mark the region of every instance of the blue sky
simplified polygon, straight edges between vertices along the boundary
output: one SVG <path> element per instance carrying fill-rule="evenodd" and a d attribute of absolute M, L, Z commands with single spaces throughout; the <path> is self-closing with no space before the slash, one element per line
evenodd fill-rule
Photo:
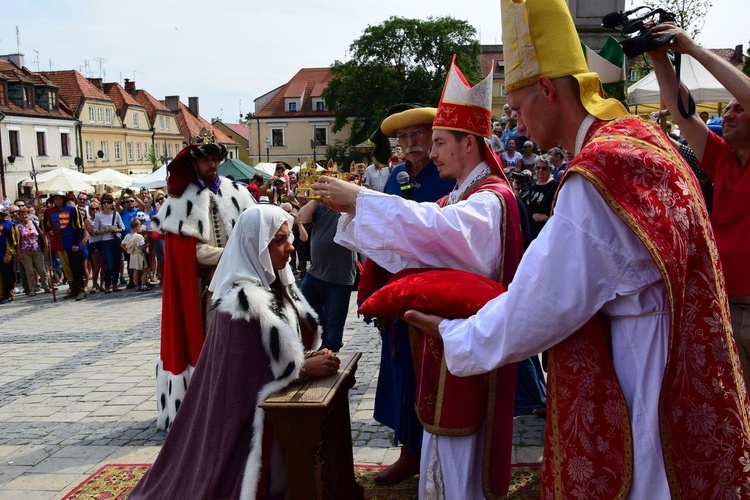
<path fill-rule="evenodd" d="M 344 60 L 349 46 L 366 26 L 380 23 L 392 15 L 414 18 L 449 15 L 470 22 L 478 30 L 482 44 L 501 44 L 500 9 L 498 0 L 414 0 L 364 2 L 353 0 L 288 0 L 273 2 L 260 2 L 256 0 L 216 0 L 212 2 L 189 0 L 132 0 L 128 2 L 103 2 L 99 0 L 17 0 L 5 6 L 0 31 L 0 54 L 15 53 L 17 49 L 16 25 L 20 33 L 20 49 L 30 70 L 75 69 L 93 77 L 103 76 L 105 80 L 122 82 L 124 78 L 135 79 L 137 87 L 145 89 L 161 100 L 167 95 L 179 95 L 185 104 L 190 96 L 199 96 L 201 115 L 205 118 L 219 117 L 227 121 L 237 121 L 239 114 L 253 110 L 253 99 L 286 82 L 302 67 L 327 67 L 335 60 Z M 740 22 L 747 18 L 740 0 L 715 0 L 700 40 L 707 47 L 732 47 L 750 42 L 750 32 Z"/>

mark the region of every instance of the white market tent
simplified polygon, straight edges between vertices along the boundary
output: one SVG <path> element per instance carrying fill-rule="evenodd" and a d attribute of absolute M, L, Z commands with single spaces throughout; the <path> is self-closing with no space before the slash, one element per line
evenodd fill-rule
<path fill-rule="evenodd" d="M 254 166 L 255 170 L 256 169 L 271 176 L 275 175 L 275 171 L 277 163 L 271 163 L 261 162 Z"/>
<path fill-rule="evenodd" d="M 731 94 L 700 64 L 691 57 L 683 54 L 682 58 L 680 79 L 682 83 L 689 89 L 696 103 L 697 112 L 706 110 L 710 113 L 720 114 L 731 98 Z M 655 72 L 651 73 L 628 88 L 628 103 L 633 113 L 640 114 L 660 110 L 660 91 Z"/>
<path fill-rule="evenodd" d="M 102 184 L 120 187 L 120 188 L 132 186 L 134 180 L 129 176 L 114 169 L 106 168 L 91 174 L 91 176 L 99 180 Z"/>
<path fill-rule="evenodd" d="M 76 178 L 65 175 L 58 175 L 44 182 L 38 183 L 38 191 L 42 193 L 50 193 L 55 191 L 74 192 L 79 192 L 94 193 L 94 187 L 90 184 Z"/>
<path fill-rule="evenodd" d="M 144 187 L 150 189 L 156 189 L 165 187 L 167 184 L 166 177 L 167 179 L 167 165 L 162 165 L 159 169 L 152 173 L 142 177 L 140 177 L 133 182 L 132 186 L 138 188 Z"/>
<path fill-rule="evenodd" d="M 63 176 L 68 179 L 74 179 L 85 183 L 91 186 L 100 184 L 100 181 L 87 174 L 81 173 L 74 169 L 63 167 L 58 167 L 51 170 L 37 174 L 37 183 L 40 185 L 54 179 L 59 176 Z M 34 187 L 34 179 L 26 179 L 21 183 L 25 186 Z"/>
<path fill-rule="evenodd" d="M 64 191 L 89 192 L 94 192 L 93 186 L 97 185 L 101 182 L 91 176 L 66 167 L 58 167 L 46 172 L 37 174 L 37 183 L 40 192 L 50 192 L 60 190 Z M 22 185 L 34 188 L 35 184 L 33 179 L 27 179 L 22 181 Z"/>

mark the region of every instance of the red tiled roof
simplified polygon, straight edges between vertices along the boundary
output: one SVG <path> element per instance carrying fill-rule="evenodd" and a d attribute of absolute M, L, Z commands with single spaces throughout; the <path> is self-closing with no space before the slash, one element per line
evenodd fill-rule
<path fill-rule="evenodd" d="M 152 124 L 155 122 L 157 112 L 164 114 L 170 114 L 174 113 L 161 102 L 145 90 L 141 89 L 137 89 L 131 94 L 136 101 L 145 108 Z"/>
<path fill-rule="evenodd" d="M 104 101 L 112 101 L 109 97 L 101 91 L 82 75 L 74 70 L 63 70 L 59 71 L 42 72 L 43 75 L 59 86 L 60 97 L 67 105 L 71 109 L 76 110 L 80 104 L 84 99 L 92 99 Z"/>
<path fill-rule="evenodd" d="M 103 89 L 107 96 L 114 101 L 116 108 L 124 111 L 127 106 L 137 106 L 142 107 L 140 103 L 133 98 L 119 83 L 113 82 L 103 84 Z"/>
<path fill-rule="evenodd" d="M 331 116 L 330 111 L 313 111 L 311 97 L 320 97 L 322 91 L 327 85 L 332 76 L 331 68 L 303 68 L 286 84 L 280 90 L 266 105 L 253 116 L 257 118 L 327 116 Z M 298 111 L 291 112 L 285 111 L 285 98 L 298 98 L 302 97 L 302 105 Z"/>
<path fill-rule="evenodd" d="M 731 64 L 740 69 L 742 69 L 746 56 L 742 53 L 740 60 L 734 57 L 736 53 L 736 49 L 732 48 L 721 48 L 717 49 L 708 49 L 712 52 L 716 54 L 722 58 L 726 60 Z"/>
<path fill-rule="evenodd" d="M 231 123 L 221 122 L 222 124 L 230 129 L 244 139 L 249 140 L 249 129 L 247 124 L 241 123 Z"/>
<path fill-rule="evenodd" d="M 41 74 L 32 72 L 25 67 L 19 68 L 9 61 L 5 60 L 0 60 L 0 79 L 6 80 L 10 84 L 14 84 L 31 85 L 35 87 L 43 86 L 52 89 L 58 89 L 58 85 L 46 78 Z M 62 102 L 59 102 L 58 109 L 50 110 L 35 104 L 32 108 L 23 108 L 18 106 L 8 99 L 7 105 L 0 105 L 0 111 L 7 114 L 13 115 L 36 116 L 51 118 L 55 118 L 70 119 L 75 117 L 69 110 Z"/>
<path fill-rule="evenodd" d="M 218 143 L 228 145 L 236 145 L 237 143 L 217 128 L 213 126 L 203 118 L 194 116 L 186 105 L 181 102 L 179 104 L 179 110 L 176 117 L 179 127 L 188 143 L 193 143 L 195 139 L 200 133 L 205 128 L 213 133 Z"/>

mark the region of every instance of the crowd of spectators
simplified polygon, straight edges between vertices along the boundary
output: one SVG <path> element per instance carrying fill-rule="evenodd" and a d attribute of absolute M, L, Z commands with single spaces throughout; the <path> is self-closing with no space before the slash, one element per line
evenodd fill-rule
<path fill-rule="evenodd" d="M 17 293 L 33 296 L 39 293 L 50 293 L 62 285 L 68 285 L 70 290 L 65 298 L 84 299 L 86 294 L 120 292 L 123 288 L 147 291 L 161 284 L 164 253 L 162 235 L 151 231 L 151 220 L 167 197 L 165 191 L 142 189 L 138 192 L 128 188 L 122 190 L 116 198 L 112 186 L 105 186 L 103 192 L 96 194 L 55 192 L 43 199 L 19 198 L 12 202 L 6 198 L 1 206 L 4 215 L 13 231 L 7 230 L 8 238 L 2 237 L 4 250 L 7 255 L 5 266 L 8 270 L 2 277 L 4 292 L 0 298 L 0 303 L 11 301 Z M 50 228 L 61 223 L 44 224 L 44 211 L 54 206 L 53 199 L 62 197 L 66 206 L 77 208 L 82 224 L 82 235 L 75 251 L 83 257 L 83 288 L 72 293 L 74 287 L 71 260 L 51 242 L 56 238 Z M 139 237 L 137 248 L 129 250 L 127 236 L 136 225 Z M 131 261 L 133 253 L 138 255 L 135 267 Z M 74 220 L 65 215 L 63 225 Z M 36 210 L 42 211 L 41 219 Z"/>

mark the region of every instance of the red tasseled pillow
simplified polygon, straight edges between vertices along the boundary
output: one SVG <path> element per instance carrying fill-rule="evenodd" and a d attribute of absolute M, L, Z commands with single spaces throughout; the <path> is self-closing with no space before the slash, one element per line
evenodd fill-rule
<path fill-rule="evenodd" d="M 360 306 L 359 313 L 368 317 L 396 318 L 402 317 L 405 312 L 412 309 L 450 319 L 466 318 L 474 314 L 489 301 L 506 291 L 502 284 L 483 276 L 465 271 L 449 269 L 406 269 L 394 275 L 385 286 L 374 293 Z"/>

